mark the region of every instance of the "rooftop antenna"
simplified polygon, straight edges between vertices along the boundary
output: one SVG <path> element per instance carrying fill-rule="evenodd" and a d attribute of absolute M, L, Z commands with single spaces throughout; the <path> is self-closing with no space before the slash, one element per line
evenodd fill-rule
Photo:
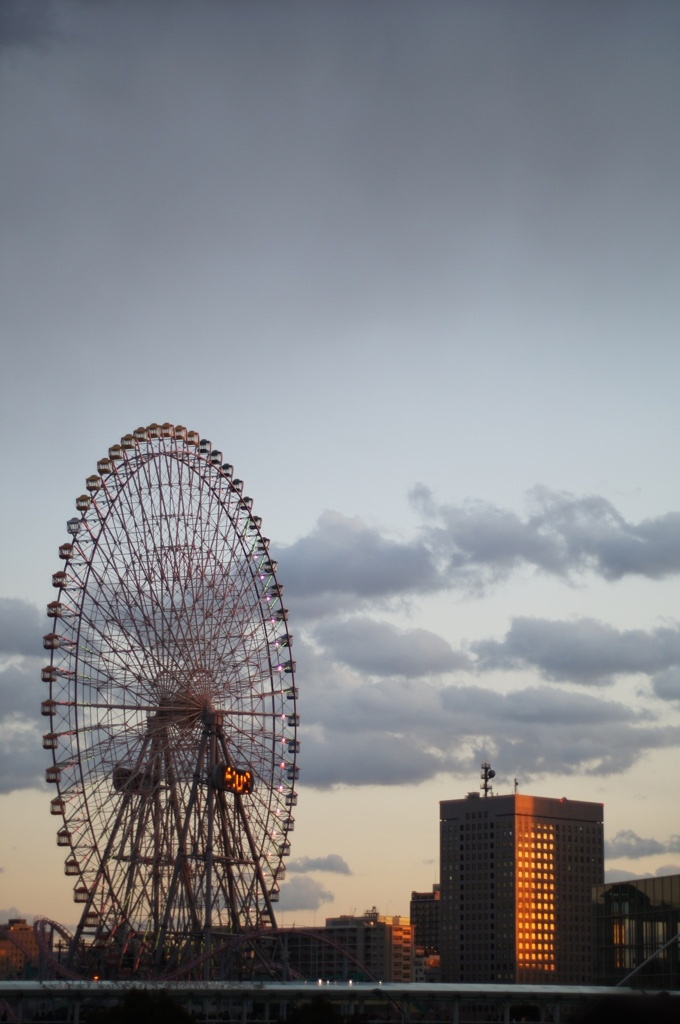
<path fill-rule="evenodd" d="M 483 792 L 485 798 L 493 794 L 493 791 L 490 782 L 495 777 L 496 773 L 490 766 L 489 762 L 483 762 L 481 766 L 482 771 L 480 777 L 482 781 L 480 788 Z"/>

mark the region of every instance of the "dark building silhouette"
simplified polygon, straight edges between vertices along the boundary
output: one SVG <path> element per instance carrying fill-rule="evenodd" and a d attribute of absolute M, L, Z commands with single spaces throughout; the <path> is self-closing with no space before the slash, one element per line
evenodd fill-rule
<path fill-rule="evenodd" d="M 628 985 L 656 989 L 676 989 L 680 987 L 680 951 L 677 939 L 680 931 L 680 874 L 663 877 L 636 879 L 610 884 L 596 886 L 593 892 L 595 912 L 595 980 L 597 984 L 615 985 L 632 974 Z"/>
<path fill-rule="evenodd" d="M 428 892 L 412 891 L 410 903 L 410 920 L 413 928 L 414 946 L 417 954 L 427 956 L 439 954 L 439 937 L 440 921 L 439 917 L 440 899 L 440 885 L 433 885 L 432 891 Z"/>
<path fill-rule="evenodd" d="M 440 945 L 442 982 L 509 982 L 539 984 L 592 984 L 593 934 L 592 887 L 603 882 L 603 804 L 516 794 L 492 796 L 486 780 L 484 797 L 474 791 L 463 799 L 440 802 Z"/>
<path fill-rule="evenodd" d="M 419 982 L 441 982 L 439 947 L 440 925 L 440 886 L 436 883 L 429 892 L 412 891 L 410 905 L 410 918 L 413 930 L 414 948 L 414 969 L 413 980 Z"/>

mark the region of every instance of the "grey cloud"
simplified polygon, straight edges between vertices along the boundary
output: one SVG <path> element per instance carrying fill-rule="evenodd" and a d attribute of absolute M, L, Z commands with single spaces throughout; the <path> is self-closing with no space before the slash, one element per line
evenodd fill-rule
<path fill-rule="evenodd" d="M 515 513 L 477 500 L 468 500 L 459 505 L 436 505 L 430 491 L 422 485 L 417 485 L 410 493 L 411 502 L 432 525 L 430 543 L 449 570 L 463 579 L 476 580 L 484 570 L 490 578 L 502 576 L 525 562 L 549 571 L 561 573 L 563 568 L 551 538 L 542 532 L 538 523 L 530 520 L 524 521 Z"/>
<path fill-rule="evenodd" d="M 658 724 L 649 711 L 637 712 L 619 702 L 605 700 L 583 693 L 569 693 L 551 686 L 535 686 L 504 695 L 480 686 L 443 686 L 420 680 L 391 679 L 369 682 L 301 645 L 300 661 L 304 675 L 315 682 L 301 694 L 304 784 L 323 789 L 338 785 L 419 783 L 438 774 L 465 775 L 476 773 L 479 760 L 492 759 L 510 776 L 516 775 L 524 782 L 549 773 L 607 775 L 630 767 L 650 748 L 676 746 L 680 741 L 680 728 Z"/>
<path fill-rule="evenodd" d="M 455 762 L 411 746 L 404 735 L 394 736 L 377 731 L 365 730 L 363 734 L 354 736 L 347 734 L 337 737 L 330 728 L 321 739 L 314 736 L 305 739 L 304 758 L 305 784 L 317 788 L 325 789 L 338 785 L 393 785 L 419 783 L 433 777 L 446 767 L 453 767 Z"/>
<path fill-rule="evenodd" d="M 605 842 L 605 852 L 606 856 L 613 859 L 623 857 L 635 859 L 665 852 L 680 852 L 680 836 L 676 835 L 671 836 L 668 840 L 662 841 L 652 838 L 644 838 L 637 835 L 633 830 L 625 829 L 618 832 L 609 840 Z"/>
<path fill-rule="evenodd" d="M 519 726 L 549 727 L 556 722 L 565 727 L 580 727 L 593 720 L 603 720 L 607 718 L 612 724 L 644 720 L 648 717 L 648 712 L 634 712 L 624 704 L 607 701 L 585 694 L 573 694 L 562 690 L 539 686 L 530 687 L 507 694 L 498 694 L 479 687 L 458 687 L 448 686 L 441 691 L 441 703 L 451 713 L 459 717 L 471 716 L 471 708 L 475 708 L 474 718 L 480 725 L 488 711 L 496 711 L 499 718 L 515 723 Z M 489 697 L 480 708 L 480 693 L 488 693 Z"/>
<path fill-rule="evenodd" d="M 283 883 L 281 887 L 280 898 L 278 909 L 285 912 L 303 910 L 318 910 L 322 904 L 330 901 L 334 898 L 334 894 L 325 888 L 316 880 L 305 875 L 301 875 Z"/>
<path fill-rule="evenodd" d="M 40 785 L 44 781 L 45 755 L 41 749 L 40 714 L 39 707 L 41 696 L 38 659 L 25 658 L 18 664 L 11 664 L 0 672 L 0 792 L 8 792 Z"/>
<path fill-rule="evenodd" d="M 579 683 L 609 684 L 616 674 L 637 673 L 651 674 L 680 665 L 680 628 L 663 627 L 647 632 L 640 630 L 620 630 L 594 619 L 582 619 L 572 622 L 553 621 L 544 619 L 519 617 L 512 620 L 511 628 L 502 642 L 487 640 L 472 643 L 471 648 L 478 658 L 477 669 L 513 669 L 535 667 L 546 679 Z M 670 699 L 670 692 L 677 694 L 677 673 L 671 677 L 659 676 L 656 684 L 658 695 Z"/>
<path fill-rule="evenodd" d="M 328 510 L 321 515 L 313 532 L 281 550 L 285 560 L 287 585 L 296 596 L 306 597 L 331 592 L 350 594 L 363 598 L 373 598 L 405 593 L 427 592 L 438 587 L 437 573 L 428 550 L 422 541 L 417 540 L 406 543 L 390 539 L 357 518 L 350 518 Z"/>
<path fill-rule="evenodd" d="M 40 4 L 29 0 L 4 0 L 0 5 L 0 50 L 27 46 L 32 47 L 44 44 L 52 37 L 54 30 L 52 11 L 53 5 L 51 0 L 41 0 Z"/>
<path fill-rule="evenodd" d="M 49 631 L 49 621 L 44 614 L 41 614 L 36 606 L 23 600 L 11 598 L 0 598 L 0 653 L 10 655 L 39 655 L 42 648 L 42 636 Z"/>
<path fill-rule="evenodd" d="M 412 502 L 433 525 L 432 542 L 454 573 L 492 579 L 522 565 L 530 565 L 552 575 L 565 576 L 589 570 L 611 580 L 634 574 L 658 579 L 680 572 L 680 513 L 671 513 L 637 523 L 628 522 L 608 500 L 598 496 L 579 497 L 538 487 L 529 493 L 529 511 L 526 517 L 480 501 L 437 505 L 427 489 L 420 485 L 411 492 Z"/>
<path fill-rule="evenodd" d="M 0 792 L 7 793 L 26 788 L 42 787 L 44 780 L 44 769 L 46 765 L 42 755 L 40 731 L 35 725 L 3 718 L 0 722 Z"/>
<path fill-rule="evenodd" d="M 656 726 L 648 712 L 634 712 L 624 704 L 604 700 L 584 694 L 574 695 L 548 687 L 533 687 L 503 695 L 480 689 L 447 687 L 441 700 L 464 734 L 487 738 L 480 750 L 491 754 L 496 763 L 504 765 L 507 772 L 526 780 L 541 774 L 577 774 L 608 775 L 628 769 L 650 747 L 676 746 L 680 740 L 680 728 Z M 473 700 L 476 711 L 472 714 L 466 704 Z"/>
<path fill-rule="evenodd" d="M 663 700 L 672 701 L 680 701 L 680 667 L 677 666 L 660 672 L 653 677 L 652 682 L 653 688 L 656 696 Z"/>
<path fill-rule="evenodd" d="M 0 672 L 0 723 L 6 722 L 11 718 L 18 716 L 28 721 L 37 721 L 40 716 L 40 702 L 42 694 L 39 672 L 39 659 L 23 659 L 19 664 L 10 664 Z"/>
<path fill-rule="evenodd" d="M 316 640 L 338 661 L 358 670 L 377 675 L 390 675 L 411 677 L 439 674 L 470 666 L 469 659 L 463 654 L 454 650 L 443 638 L 427 630 L 421 629 L 401 629 L 389 623 L 355 617 L 347 620 L 326 621 L 316 628 L 314 635 Z"/>
<path fill-rule="evenodd" d="M 620 882 L 624 882 L 641 877 L 651 877 L 648 875 L 643 875 L 623 869 L 605 869 L 605 884 L 616 884 Z"/>
<path fill-rule="evenodd" d="M 323 857 L 309 858 L 311 857 L 304 857 L 289 861 L 287 867 L 289 872 L 298 873 L 307 873 L 317 871 L 349 875 L 351 874 L 350 868 L 344 859 L 340 855 L 334 854 L 330 854 Z"/>
<path fill-rule="evenodd" d="M 429 489 L 419 484 L 410 493 L 411 500 L 425 522 L 418 535 L 408 540 L 397 540 L 357 519 L 328 511 L 321 516 L 311 534 L 280 550 L 285 562 L 287 584 L 302 613 L 319 616 L 325 612 L 314 604 L 321 596 L 336 595 L 334 610 L 344 606 L 356 607 L 355 602 L 437 592 L 456 588 L 480 591 L 525 566 L 565 579 L 591 571 L 610 581 L 632 574 L 655 579 L 680 573 L 680 513 L 671 513 L 635 524 L 627 521 L 604 497 L 578 497 L 537 488 L 530 493 L 530 509 L 526 516 L 479 501 L 468 500 L 459 504 L 436 504 Z"/>

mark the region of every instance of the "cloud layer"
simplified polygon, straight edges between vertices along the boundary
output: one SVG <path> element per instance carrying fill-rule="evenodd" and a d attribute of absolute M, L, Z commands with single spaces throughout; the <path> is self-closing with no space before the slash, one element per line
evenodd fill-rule
<path fill-rule="evenodd" d="M 350 868 L 344 859 L 340 855 L 334 854 L 330 854 L 323 857 L 309 858 L 311 857 L 303 857 L 289 861 L 287 867 L 289 872 L 304 874 L 315 871 L 347 875 L 351 874 Z"/>
<path fill-rule="evenodd" d="M 561 574 L 593 567 L 593 560 L 582 555 L 609 536 L 649 535 L 652 526 L 631 528 L 605 501 L 540 494 L 542 512 L 524 518 L 478 504 L 434 507 L 431 496 L 420 487 L 415 496 L 424 516 L 443 524 L 413 542 L 396 541 L 357 521 L 328 513 L 312 532 L 286 550 L 286 580 L 294 605 L 307 599 L 317 612 L 296 644 L 298 672 L 310 684 L 302 688 L 304 782 L 312 786 L 419 783 L 440 773 L 469 773 L 481 759 L 492 758 L 525 781 L 543 774 L 608 774 L 630 768 L 646 750 L 677 745 L 680 727 L 658 722 L 652 703 L 634 710 L 620 700 L 604 700 L 595 692 L 575 694 L 561 684 L 600 688 L 628 675 L 648 676 L 650 695 L 662 701 L 680 701 L 680 626 L 667 624 L 651 630 L 622 630 L 592 618 L 564 621 L 517 616 L 502 639 L 480 638 L 459 651 L 429 629 L 399 627 L 370 615 L 343 615 L 343 599 L 351 608 L 382 607 L 382 602 L 455 585 L 469 585 L 471 565 L 481 569 L 484 584 L 522 564 Z M 0 762 L 2 791 L 38 784 L 42 771 L 39 745 L 39 648 L 44 622 L 34 605 L 7 598 L 0 600 L 0 654 L 6 659 L 0 674 Z M 528 674 L 529 684 L 506 695 L 484 685 L 486 675 L 503 671 Z M 338 587 L 342 600 L 325 603 L 330 587 Z"/>
<path fill-rule="evenodd" d="M 47 630 L 47 620 L 32 603 L 12 598 L 0 598 L 0 655 L 27 655 L 39 656 L 42 650 L 42 636 Z"/>
<path fill-rule="evenodd" d="M 438 550 L 449 559 L 449 567 L 455 572 L 475 574 L 486 570 L 492 578 L 527 564 L 550 574 L 565 576 L 590 571 L 611 581 L 627 575 L 639 575 L 657 579 L 680 573 L 680 549 L 677 542 L 680 531 L 680 513 L 673 513 L 636 523 L 628 522 L 608 500 L 598 496 L 579 497 L 538 487 L 529 493 L 529 510 L 524 519 L 513 512 L 477 501 L 460 504 L 436 505 L 430 492 L 421 486 L 411 492 L 412 501 L 435 526 Z"/>
<path fill-rule="evenodd" d="M 627 521 L 610 502 L 599 496 L 579 497 L 538 487 L 528 495 L 528 511 L 523 517 L 512 511 L 480 501 L 468 501 L 457 504 L 436 504 L 430 491 L 420 484 L 411 491 L 410 498 L 423 523 L 417 535 L 409 540 L 396 539 L 356 518 L 349 518 L 336 512 L 324 512 L 311 533 L 281 550 L 288 585 L 299 604 L 299 614 L 313 615 L 325 612 L 329 606 L 318 600 L 334 594 L 337 609 L 373 600 L 417 595 L 455 589 L 480 591 L 526 567 L 567 580 L 588 572 L 612 581 L 628 575 L 659 579 L 680 573 L 680 513 L 672 513 L 635 523 Z"/>
<path fill-rule="evenodd" d="M 610 840 L 605 842 L 605 853 L 608 858 L 615 859 L 624 857 L 630 859 L 637 859 L 660 853 L 680 853 L 680 835 L 673 835 L 663 842 L 653 838 L 644 838 L 637 835 L 632 829 L 619 830 Z"/>
<path fill-rule="evenodd" d="M 577 773 L 605 775 L 626 770 L 648 749 L 676 746 L 680 740 L 680 726 L 660 724 L 649 709 L 634 709 L 621 701 L 603 699 L 597 695 L 568 691 L 559 686 L 537 684 L 502 694 L 482 685 L 392 677 L 369 677 L 333 662 L 310 647 L 299 645 L 298 655 L 303 677 L 314 681 L 301 695 L 304 783 L 326 789 L 335 785 L 419 783 L 440 773 L 465 774 L 476 771 L 480 760 L 491 759 L 524 781 L 546 774 L 571 775 Z"/>
<path fill-rule="evenodd" d="M 285 912 L 300 911 L 316 911 L 324 904 L 333 900 L 334 894 L 316 880 L 306 875 L 299 875 L 283 883 L 280 892 L 280 900 L 277 906 L 278 910 Z"/>
<path fill-rule="evenodd" d="M 470 667 L 470 660 L 465 653 L 456 651 L 441 637 L 425 629 L 402 629 L 386 622 L 380 622 L 373 619 L 353 617 L 349 619 L 326 620 L 314 630 L 315 640 L 334 660 L 371 675 L 415 677 L 433 675 Z"/>
<path fill-rule="evenodd" d="M 601 685 L 611 683 L 616 675 L 642 673 L 651 675 L 680 666 L 680 627 L 664 627 L 648 632 L 641 630 L 620 630 L 594 619 L 582 619 L 570 622 L 521 617 L 512 620 L 511 628 L 502 642 L 485 640 L 472 643 L 471 649 L 477 656 L 477 669 L 482 671 L 497 669 L 537 669 L 543 678 L 555 681 Z M 659 697 L 669 692 L 677 693 L 672 684 L 664 685 L 665 674 L 657 683 Z"/>
<path fill-rule="evenodd" d="M 34 658 L 24 658 L 18 663 L 11 663 L 0 671 L 0 793 L 42 785 L 46 765 L 45 754 L 41 748 L 41 732 L 40 701 L 42 696 L 39 671 L 40 661 Z"/>

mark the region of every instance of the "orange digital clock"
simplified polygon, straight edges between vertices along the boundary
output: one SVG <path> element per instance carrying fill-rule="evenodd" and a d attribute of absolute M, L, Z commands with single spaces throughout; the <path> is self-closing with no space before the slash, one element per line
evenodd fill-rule
<path fill-rule="evenodd" d="M 212 784 L 214 788 L 224 791 L 232 792 L 238 794 L 248 794 L 252 793 L 254 780 L 252 771 L 248 769 L 240 770 L 228 765 L 215 765 L 212 772 Z"/>

